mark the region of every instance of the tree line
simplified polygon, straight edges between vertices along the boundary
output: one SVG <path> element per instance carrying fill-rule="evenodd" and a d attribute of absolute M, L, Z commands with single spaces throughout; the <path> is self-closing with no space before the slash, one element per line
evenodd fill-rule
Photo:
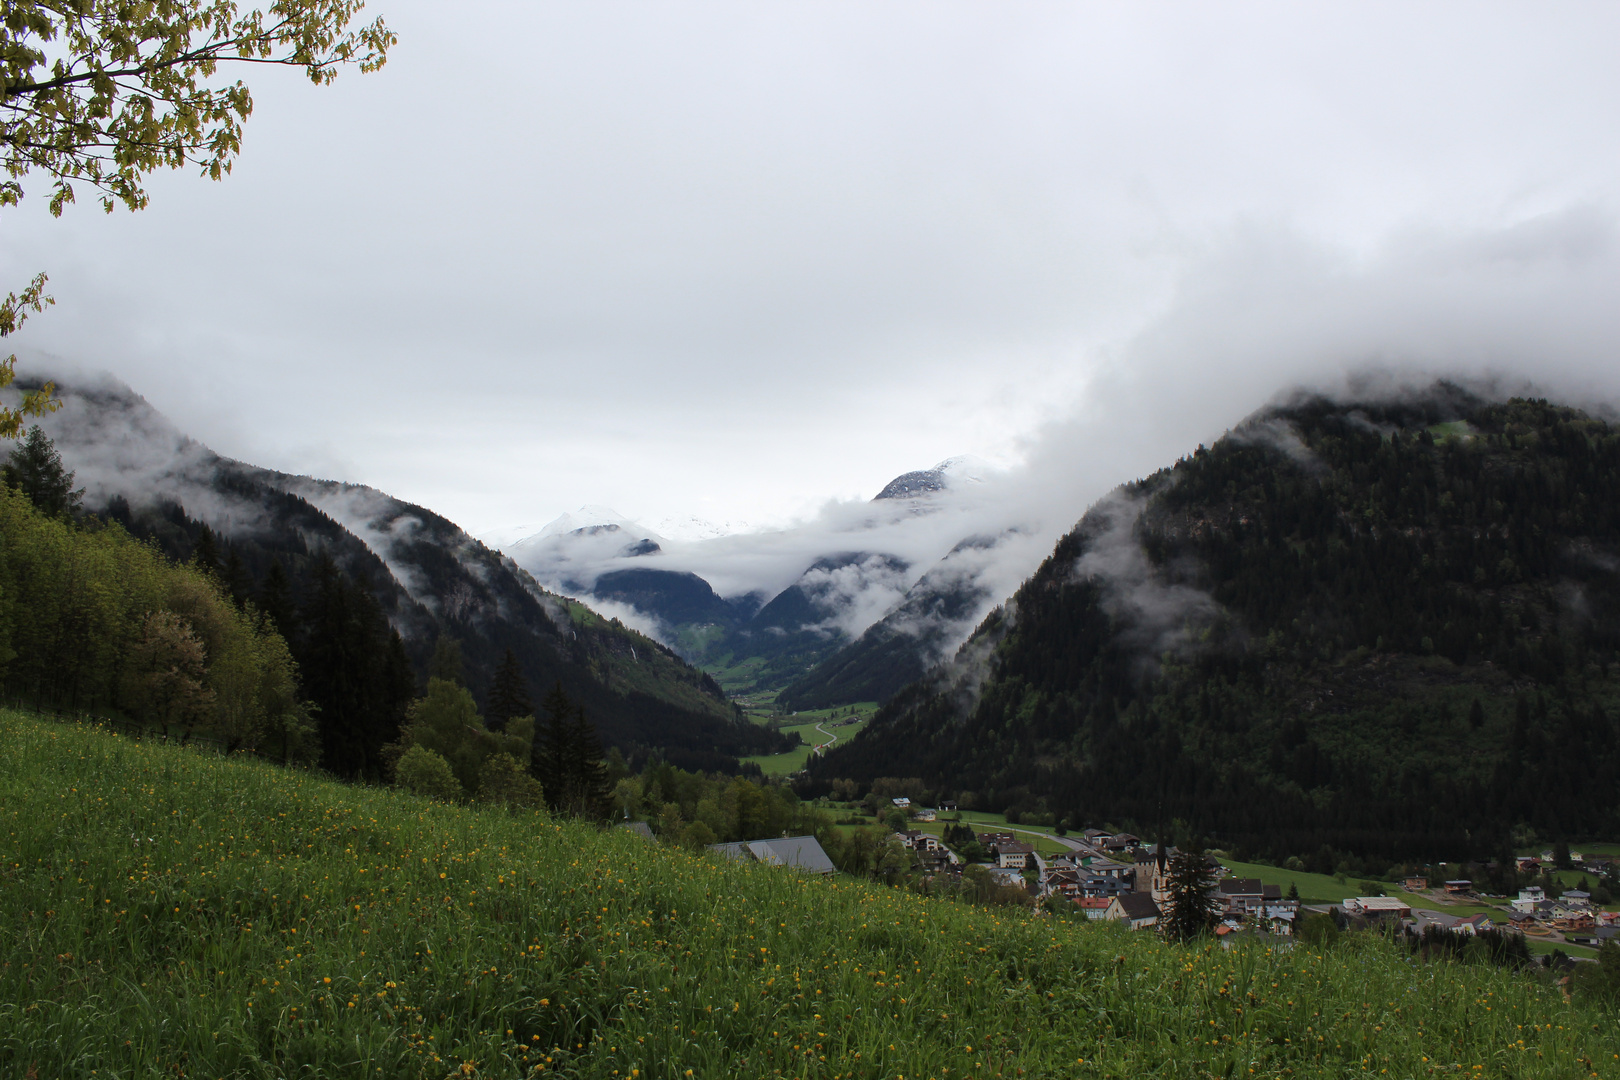
<path fill-rule="evenodd" d="M 78 712 L 114 712 L 184 739 L 204 730 L 230 748 L 261 748 L 287 760 L 311 760 L 317 755 L 313 713 L 300 691 L 298 667 L 284 637 L 265 613 L 236 605 L 215 578 L 193 565 L 176 564 L 114 523 L 76 516 L 79 494 L 45 435 L 35 426 L 11 454 L 0 495 L 0 681 L 11 694 L 32 702 Z"/>
<path fill-rule="evenodd" d="M 302 599 L 274 556 L 256 583 L 232 547 L 224 554 L 212 531 L 200 525 L 189 560 L 169 559 L 157 541 L 134 539 L 115 515 L 84 515 L 74 477 L 37 425 L 13 450 L 0 478 L 0 685 L 21 698 L 75 712 L 116 714 L 185 740 L 203 734 L 231 750 L 256 750 L 288 763 L 317 764 L 344 778 L 386 780 L 438 797 L 548 806 L 557 812 L 604 818 L 609 804 L 602 749 L 584 707 L 557 685 L 544 701 L 545 723 L 536 725 L 520 665 L 509 649 L 496 671 L 487 723 L 468 689 L 458 641 L 442 634 L 436 644 L 423 694 L 402 641 L 364 580 L 342 572 L 326 550 L 313 553 Z"/>

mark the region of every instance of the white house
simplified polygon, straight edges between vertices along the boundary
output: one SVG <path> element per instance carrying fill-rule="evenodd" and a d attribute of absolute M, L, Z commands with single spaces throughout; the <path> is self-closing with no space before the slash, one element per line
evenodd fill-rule
<path fill-rule="evenodd" d="M 1533 886 L 1519 890 L 1518 897 L 1511 902 L 1513 908 L 1516 912 L 1533 913 L 1538 905 L 1546 899 L 1544 891 L 1540 886 Z"/>

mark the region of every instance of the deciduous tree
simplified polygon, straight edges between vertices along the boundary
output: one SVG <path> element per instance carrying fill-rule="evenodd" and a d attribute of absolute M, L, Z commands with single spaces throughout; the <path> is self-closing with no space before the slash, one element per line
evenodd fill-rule
<path fill-rule="evenodd" d="M 363 0 L 273 0 L 267 11 L 242 12 L 233 0 L 157 0 L 132 6 L 123 0 L 7 0 L 0 28 L 0 154 L 8 179 L 0 183 L 0 205 L 14 205 L 24 196 L 23 179 L 35 170 L 52 177 L 51 212 L 59 216 L 81 183 L 98 191 L 105 211 L 120 203 L 132 210 L 145 208 L 149 198 L 141 182 L 150 171 L 194 165 L 213 180 L 228 174 L 241 145 L 243 125 L 254 105 L 243 81 L 220 84 L 215 80 L 221 64 L 238 63 L 300 68 L 315 85 L 329 84 L 343 65 L 354 63 L 365 73 L 382 67 L 395 37 L 380 18 L 362 27 L 351 28 Z"/>
<path fill-rule="evenodd" d="M 421 746 L 412 746 L 406 750 L 397 763 L 395 773 L 397 785 L 415 794 L 447 802 L 458 802 L 462 796 L 462 788 L 445 759 L 433 751 Z"/>
<path fill-rule="evenodd" d="M 478 796 L 481 801 L 506 805 L 511 808 L 535 809 L 544 807 L 544 794 L 540 783 L 532 777 L 512 754 L 503 751 L 492 754 L 485 760 L 480 771 Z"/>
<path fill-rule="evenodd" d="M 246 83 L 216 80 L 221 63 L 298 67 L 316 86 L 332 82 L 341 66 L 356 63 L 364 73 L 382 67 L 395 38 L 380 18 L 363 26 L 353 26 L 364 0 L 273 0 L 266 10 L 241 11 L 235 0 L 153 0 L 135 5 L 122 0 L 5 0 L 0 29 L 0 206 L 17 204 L 24 196 L 24 180 L 35 172 L 51 178 L 50 212 L 59 217 L 83 184 L 98 192 L 105 212 L 120 203 L 134 211 L 148 205 L 143 177 L 160 168 L 196 167 L 216 181 L 231 171 L 253 103 Z M 0 302 L 0 337 L 15 331 L 29 312 L 52 302 L 44 293 L 45 275 L 39 274 L 23 291 Z M 55 407 L 50 383 L 24 397 L 19 409 L 0 407 L 0 437 L 15 438 L 24 416 L 41 414 Z M 0 363 L 0 388 L 13 381 L 15 356 Z"/>
<path fill-rule="evenodd" d="M 174 612 L 156 611 L 146 616 L 142 634 L 127 659 L 124 700 L 138 716 L 150 723 L 180 726 L 187 736 L 194 727 L 207 719 L 213 707 L 215 694 L 206 684 L 207 674 L 206 656 L 202 642 L 187 622 Z"/>

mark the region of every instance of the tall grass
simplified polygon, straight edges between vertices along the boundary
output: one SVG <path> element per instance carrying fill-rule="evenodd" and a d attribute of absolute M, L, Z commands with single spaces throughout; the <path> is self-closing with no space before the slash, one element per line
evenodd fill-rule
<path fill-rule="evenodd" d="M 1354 939 L 1328 952 L 1174 947 L 1111 927 L 966 906 L 848 881 L 811 880 L 786 870 L 732 865 L 569 823 L 430 804 L 389 791 L 348 787 L 303 774 L 0 712 L 0 1075 L 51 1077 L 371 1077 L 816 1078 L 1384 1076 L 1565 1077 L 1620 1074 L 1620 1030 L 1614 1013 L 1567 1001 L 1547 981 L 1474 967 L 1415 963 L 1378 938 Z"/>

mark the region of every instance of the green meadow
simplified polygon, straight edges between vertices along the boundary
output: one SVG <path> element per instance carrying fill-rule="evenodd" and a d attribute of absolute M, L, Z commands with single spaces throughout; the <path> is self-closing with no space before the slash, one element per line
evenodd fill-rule
<path fill-rule="evenodd" d="M 1148 933 L 925 896 L 848 879 L 822 880 L 771 867 L 737 865 L 574 822 L 440 804 L 288 770 L 0 712 L 0 1074 L 8 1077 L 351 1077 L 812 1078 L 1177 1077 L 1579 1077 L 1620 1075 L 1620 1028 L 1613 1008 L 1567 999 L 1545 976 L 1413 959 L 1380 937 L 1349 934 L 1328 950 L 1168 945 Z"/>
<path fill-rule="evenodd" d="M 778 777 L 789 776 L 803 769 L 815 746 L 835 741 L 841 743 L 851 738 L 866 726 L 876 705 L 865 711 L 858 707 L 840 707 L 836 709 L 808 711 L 797 714 L 794 719 L 805 718 L 800 722 L 782 725 L 780 730 L 790 735 L 797 733 L 804 743 L 787 752 L 773 755 L 759 755 L 741 759 L 758 765 L 766 776 Z M 818 723 L 826 733 L 818 729 Z M 858 717 L 851 722 L 851 716 Z"/>
<path fill-rule="evenodd" d="M 1358 879 L 1348 878 L 1342 883 L 1334 876 L 1295 871 L 1263 864 L 1242 863 L 1223 857 L 1220 862 L 1229 869 L 1234 877 L 1257 878 L 1265 884 L 1278 884 L 1286 894 L 1291 885 L 1298 888 L 1302 902 L 1315 904 L 1341 904 L 1345 898 L 1362 894 Z M 1438 907 L 1432 900 L 1411 896 L 1396 889 L 1388 883 L 1380 883 L 1381 889 L 1390 895 L 1399 895 L 1409 903 L 1417 902 L 1426 907 Z"/>

